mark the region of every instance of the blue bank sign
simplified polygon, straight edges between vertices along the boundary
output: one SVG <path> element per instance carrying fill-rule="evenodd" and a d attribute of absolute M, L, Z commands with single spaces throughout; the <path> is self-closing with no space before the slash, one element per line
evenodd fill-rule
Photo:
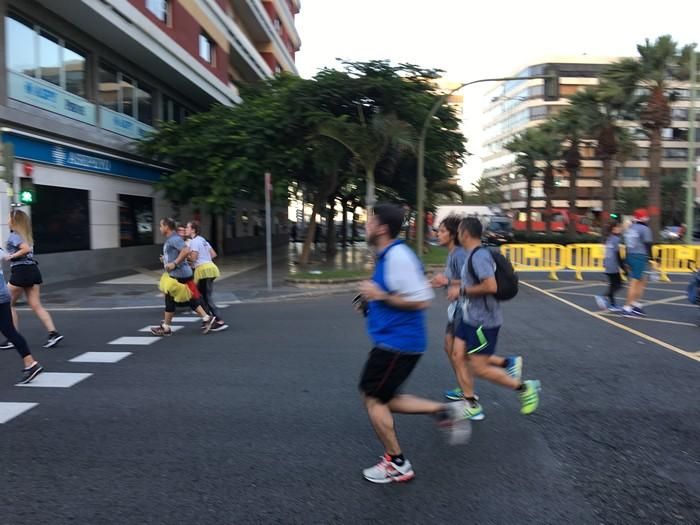
<path fill-rule="evenodd" d="M 75 148 L 10 133 L 5 133 L 3 137 L 3 142 L 9 142 L 13 144 L 16 158 L 62 167 L 150 182 L 158 181 L 162 173 L 167 170 L 135 163 L 122 159 L 109 157 Z"/>

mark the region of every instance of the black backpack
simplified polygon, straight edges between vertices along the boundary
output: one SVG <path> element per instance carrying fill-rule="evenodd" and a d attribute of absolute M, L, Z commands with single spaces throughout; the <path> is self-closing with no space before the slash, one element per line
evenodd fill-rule
<path fill-rule="evenodd" d="M 494 296 L 498 301 L 506 301 L 515 297 L 518 293 L 519 279 L 509 260 L 504 257 L 499 251 L 493 250 L 489 250 L 492 256 L 496 266 L 495 273 L 495 277 L 497 284 L 497 290 Z M 472 259 L 474 255 L 482 246 L 478 246 L 471 253 L 467 263 L 469 272 L 474 281 L 478 283 L 480 281 L 474 270 Z"/>

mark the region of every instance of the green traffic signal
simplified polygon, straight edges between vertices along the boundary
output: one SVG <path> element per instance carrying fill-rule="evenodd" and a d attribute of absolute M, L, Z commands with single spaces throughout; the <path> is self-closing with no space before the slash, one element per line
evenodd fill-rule
<path fill-rule="evenodd" d="M 21 203 L 26 204 L 32 204 L 34 201 L 34 195 L 33 191 L 27 190 L 22 190 L 19 195 L 19 199 Z"/>

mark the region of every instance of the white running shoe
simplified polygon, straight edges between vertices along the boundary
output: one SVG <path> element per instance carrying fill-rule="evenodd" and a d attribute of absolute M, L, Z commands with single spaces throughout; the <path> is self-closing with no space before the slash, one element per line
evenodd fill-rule
<path fill-rule="evenodd" d="M 363 470 L 363 475 L 365 479 L 373 483 L 384 484 L 394 482 L 405 482 L 414 478 L 415 474 L 411 464 L 408 460 L 404 460 L 403 465 L 399 466 L 392 462 L 390 456 L 384 455 L 378 463 L 372 467 Z"/>

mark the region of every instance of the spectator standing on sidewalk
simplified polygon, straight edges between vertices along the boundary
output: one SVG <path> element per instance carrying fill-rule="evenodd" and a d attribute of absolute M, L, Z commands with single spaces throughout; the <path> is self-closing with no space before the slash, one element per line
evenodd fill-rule
<path fill-rule="evenodd" d="M 7 254 L 4 259 L 10 262 L 11 270 L 8 288 L 11 296 L 13 326 L 18 328 L 18 317 L 15 305 L 22 295 L 26 296 L 27 303 L 40 320 L 48 332 L 47 342 L 43 346 L 48 349 L 62 341 L 63 336 L 57 331 L 51 316 L 41 303 L 40 296 L 40 286 L 43 281 L 37 262 L 34 258 L 33 249 L 33 236 L 30 218 L 25 212 L 13 208 L 10 214 L 8 222 L 10 230 L 6 246 Z M 0 347 L 6 349 L 13 347 L 13 342 L 8 339 Z"/>

